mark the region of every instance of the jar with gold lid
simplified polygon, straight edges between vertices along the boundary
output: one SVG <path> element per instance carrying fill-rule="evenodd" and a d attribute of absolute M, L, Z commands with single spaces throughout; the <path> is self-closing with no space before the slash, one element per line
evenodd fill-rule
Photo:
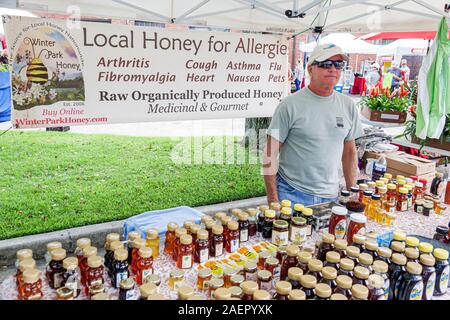
<path fill-rule="evenodd" d="M 46 246 L 47 250 L 44 257 L 45 258 L 46 266 L 52 260 L 51 257 L 51 251 L 54 249 L 61 249 L 62 247 L 62 243 L 57 241 L 52 241 L 54 242 L 48 242 Z"/>
<path fill-rule="evenodd" d="M 184 281 L 185 273 L 183 270 L 179 269 L 173 269 L 170 273 L 169 280 L 168 282 L 170 290 L 172 290 L 177 291 L 180 286 L 182 286 Z"/>
<path fill-rule="evenodd" d="M 257 279 L 258 286 L 260 289 L 270 291 L 272 288 L 272 283 L 273 277 L 272 273 L 266 270 L 259 270 L 257 273 L 258 281 Z"/>
<path fill-rule="evenodd" d="M 273 223 L 271 239 L 272 244 L 276 245 L 277 246 L 283 245 L 287 245 L 289 240 L 289 224 L 287 221 L 283 220 L 275 220 Z"/>
<path fill-rule="evenodd" d="M 119 300 L 137 300 L 137 296 L 135 290 L 135 282 L 133 278 L 129 278 L 121 280 L 120 284 L 119 295 Z"/>
<path fill-rule="evenodd" d="M 256 263 L 252 261 L 247 261 L 244 266 L 244 276 L 246 281 L 252 280 L 250 281 L 256 281 L 257 279 L 257 268 L 258 270 Z"/>
<path fill-rule="evenodd" d="M 221 288 L 216 289 L 214 293 L 215 299 L 216 300 L 228 300 L 232 297 L 231 292 L 228 288 L 221 287 Z"/>
<path fill-rule="evenodd" d="M 265 290 L 263 290 L 257 289 L 253 294 L 253 300 L 271 300 L 272 297 L 271 296 L 269 292 Z"/>
<path fill-rule="evenodd" d="M 197 283 L 197 288 L 200 290 L 207 290 L 209 285 L 209 282 L 212 278 L 212 273 L 210 269 L 208 268 L 204 268 L 200 270 L 199 270 L 198 274 Z"/>
<path fill-rule="evenodd" d="M 186 300 L 194 295 L 194 290 L 192 287 L 183 285 L 184 286 L 180 286 L 177 291 L 178 296 L 178 300 Z"/>
<path fill-rule="evenodd" d="M 149 296 L 157 293 L 157 288 L 155 284 L 151 283 L 145 283 L 139 287 L 140 297 L 141 300 L 147 300 Z"/>
<path fill-rule="evenodd" d="M 61 287 L 56 290 L 56 294 L 57 300 L 73 300 L 74 298 L 74 291 L 70 288 L 65 287 Z"/>
<path fill-rule="evenodd" d="M 233 286 L 229 288 L 229 289 L 231 293 L 231 297 L 234 298 L 238 298 L 240 299 L 242 297 L 243 291 L 240 286 Z"/>
<path fill-rule="evenodd" d="M 288 300 L 288 296 L 291 290 L 292 290 L 292 286 L 290 282 L 286 281 L 279 281 L 275 284 L 275 288 L 276 292 L 274 296 L 274 300 Z"/>
<path fill-rule="evenodd" d="M 98 300 L 96 301 L 105 300 L 110 300 L 110 296 L 107 294 L 103 292 L 96 294 L 89 299 L 92 300 Z"/>
<path fill-rule="evenodd" d="M 228 267 L 224 269 L 223 273 L 224 287 L 226 288 L 230 288 L 228 287 L 232 286 L 231 281 L 232 276 L 236 275 L 238 272 L 238 270 L 236 269 L 230 268 Z"/>
<path fill-rule="evenodd" d="M 224 286 L 224 282 L 223 279 L 217 278 L 212 278 L 209 282 L 209 288 L 208 286 L 209 295 L 211 300 L 216 300 L 215 295 L 215 291 L 218 289 L 223 287 Z"/>
<path fill-rule="evenodd" d="M 306 300 L 306 295 L 304 291 L 299 289 L 295 289 L 291 290 L 288 296 L 288 300 Z"/>
<path fill-rule="evenodd" d="M 92 298 L 92 297 L 100 293 L 104 293 L 105 289 L 104 284 L 102 283 L 96 283 L 89 287 L 89 296 L 91 300 Z"/>
<path fill-rule="evenodd" d="M 296 267 L 292 267 L 288 269 L 288 277 L 287 282 L 288 280 L 291 284 L 293 289 L 299 289 L 301 285 L 300 286 L 300 281 L 303 274 L 303 272 L 300 268 Z"/>
<path fill-rule="evenodd" d="M 257 282 L 253 281 L 244 281 L 240 286 L 243 291 L 242 300 L 253 300 L 253 295 L 255 291 L 259 289 L 258 284 Z"/>
<path fill-rule="evenodd" d="M 243 277 L 241 274 L 236 274 L 231 277 L 231 286 L 234 286 L 239 287 L 241 283 L 245 281 L 244 275 Z"/>
<path fill-rule="evenodd" d="M 43 295 L 42 290 L 42 282 L 40 276 L 41 275 L 39 271 L 35 269 L 26 269 L 23 273 L 23 285 L 21 299 L 24 300 L 38 300 L 42 299 Z"/>

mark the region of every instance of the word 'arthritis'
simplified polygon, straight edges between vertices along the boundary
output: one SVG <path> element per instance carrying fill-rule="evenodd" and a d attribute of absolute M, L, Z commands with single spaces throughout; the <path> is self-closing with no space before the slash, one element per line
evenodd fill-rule
<path fill-rule="evenodd" d="M 196 56 L 203 44 L 203 40 L 159 37 L 158 32 L 148 33 L 145 30 L 142 34 L 142 46 L 144 49 L 151 48 L 155 50 L 193 51 Z M 115 34 L 109 35 L 97 33 L 92 36 L 88 33 L 88 28 L 83 28 L 83 44 L 87 47 L 105 47 L 107 46 L 117 48 L 134 48 L 135 44 L 135 33 L 131 29 L 128 34 Z M 280 54 L 286 56 L 288 47 L 278 41 L 275 43 L 262 43 L 258 42 L 253 38 L 240 38 L 234 49 L 234 53 L 239 53 L 262 54 L 271 59 Z M 215 40 L 215 36 L 210 36 L 207 42 L 208 52 L 228 52 L 231 42 L 227 41 Z"/>

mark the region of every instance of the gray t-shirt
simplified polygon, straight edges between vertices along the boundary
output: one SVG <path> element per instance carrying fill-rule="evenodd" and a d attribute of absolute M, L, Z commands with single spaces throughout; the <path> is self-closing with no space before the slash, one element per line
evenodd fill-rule
<path fill-rule="evenodd" d="M 362 132 L 358 111 L 352 99 L 342 94 L 335 92 L 326 98 L 314 94 L 307 86 L 301 90 L 283 99 L 276 109 L 267 133 L 280 142 L 284 143 L 279 156 L 279 173 L 289 185 L 300 191 L 322 197 L 328 198 L 337 197 L 339 189 L 339 169 L 341 165 L 344 141 L 351 141 L 361 136 Z"/>

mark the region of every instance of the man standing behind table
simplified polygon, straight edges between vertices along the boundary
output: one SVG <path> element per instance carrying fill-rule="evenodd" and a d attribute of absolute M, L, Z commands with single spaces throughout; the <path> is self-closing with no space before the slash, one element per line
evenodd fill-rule
<path fill-rule="evenodd" d="M 389 68 L 387 69 L 387 73 L 389 73 L 393 75 L 390 92 L 392 93 L 394 90 L 399 88 L 400 86 L 400 81 L 402 81 L 402 73 L 401 69 L 398 68 L 398 63 L 394 61 L 392 64 L 391 68 Z"/>
<path fill-rule="evenodd" d="M 312 205 L 335 200 L 338 196 L 340 179 L 339 170 L 342 162 L 343 171 L 347 189 L 356 184 L 357 170 L 357 154 L 354 140 L 361 135 L 361 127 L 358 110 L 352 99 L 333 90 L 334 86 L 338 83 L 344 66 L 348 58 L 338 46 L 331 44 L 318 45 L 312 53 L 307 65 L 307 73 L 310 78 L 310 84 L 296 93 L 284 98 L 276 109 L 268 130 L 267 142 L 265 148 L 263 170 L 268 202 L 276 202 L 286 199 L 294 203 L 300 203 L 306 205 Z"/>

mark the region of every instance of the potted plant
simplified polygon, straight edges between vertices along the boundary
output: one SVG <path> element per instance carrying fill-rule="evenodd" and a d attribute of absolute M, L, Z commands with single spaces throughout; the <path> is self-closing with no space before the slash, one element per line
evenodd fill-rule
<path fill-rule="evenodd" d="M 395 123 L 403 123 L 406 121 L 408 108 L 412 105 L 410 98 L 410 91 L 408 90 L 402 85 L 391 93 L 389 88 L 384 88 L 379 85 L 370 90 L 369 95 L 362 98 L 360 102 L 362 109 L 362 114 L 367 118 L 372 121 Z"/>

